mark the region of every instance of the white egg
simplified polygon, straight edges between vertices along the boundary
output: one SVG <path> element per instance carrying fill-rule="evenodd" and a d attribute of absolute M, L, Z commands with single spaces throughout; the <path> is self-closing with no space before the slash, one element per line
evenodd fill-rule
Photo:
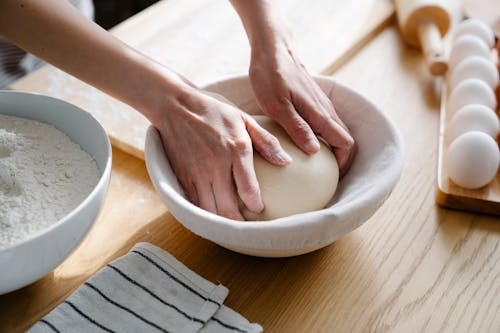
<path fill-rule="evenodd" d="M 462 81 L 466 79 L 472 78 L 476 78 L 486 82 L 494 91 L 497 87 L 499 82 L 499 74 L 498 70 L 492 61 L 478 56 L 471 56 L 473 57 L 468 57 L 459 63 L 456 67 L 452 69 L 450 76 L 450 88 L 452 89 L 458 85 Z"/>
<path fill-rule="evenodd" d="M 480 38 L 476 36 L 472 35 L 463 35 L 455 40 L 452 45 L 449 60 L 449 67 L 452 69 L 456 67 L 461 61 L 468 57 L 475 56 L 479 56 L 487 59 L 491 59 L 491 51 L 487 44 Z"/>
<path fill-rule="evenodd" d="M 491 48 L 493 48 L 495 40 L 494 34 L 491 28 L 487 24 L 480 20 L 476 19 L 468 19 L 459 23 L 456 30 L 454 35 L 456 39 L 462 36 L 470 34 L 470 35 L 474 35 L 480 38 Z"/>
<path fill-rule="evenodd" d="M 485 133 L 477 131 L 472 131 L 461 135 L 450 144 L 447 154 L 446 159 L 448 175 L 453 182 L 462 187 L 470 189 L 474 189 L 482 187 L 491 182 L 497 173 L 500 162 L 500 155 L 499 148 L 495 140 Z"/>
<path fill-rule="evenodd" d="M 494 110 L 495 110 L 497 104 L 496 97 L 490 86 L 481 80 L 477 79 L 467 79 L 462 81 L 451 91 L 448 102 L 448 108 L 449 112 L 454 113 L 464 106 L 470 104 L 479 104 L 484 105 Z"/>
<path fill-rule="evenodd" d="M 469 104 L 458 110 L 453 116 L 448 126 L 449 136 L 451 140 L 467 132 L 474 131 L 480 131 L 489 135 L 495 140 L 500 130 L 500 120 L 493 110 L 483 105 L 475 104 Z"/>

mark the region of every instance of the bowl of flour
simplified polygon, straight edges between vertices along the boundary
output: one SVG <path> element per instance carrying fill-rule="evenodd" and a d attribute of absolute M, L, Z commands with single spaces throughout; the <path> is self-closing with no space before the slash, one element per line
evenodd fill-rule
<path fill-rule="evenodd" d="M 103 128 L 89 113 L 64 101 L 40 95 L 18 92 L 0 91 L 0 272 L 0 295 L 32 283 L 51 271 L 57 266 L 78 246 L 92 226 L 101 208 L 108 188 L 111 170 L 111 148 L 109 140 Z"/>

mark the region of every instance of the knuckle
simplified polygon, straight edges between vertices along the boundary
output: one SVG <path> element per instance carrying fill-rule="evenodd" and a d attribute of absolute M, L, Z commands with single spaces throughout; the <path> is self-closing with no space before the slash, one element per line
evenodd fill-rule
<path fill-rule="evenodd" d="M 241 188 L 240 191 L 240 195 L 245 198 L 248 199 L 254 199 L 260 196 L 260 190 L 258 186 L 254 184 L 247 184 Z"/>
<path fill-rule="evenodd" d="M 358 148 L 356 141 L 350 136 L 348 141 L 347 144 L 348 148 L 347 148 L 351 153 L 351 155 L 353 155 L 357 152 Z"/>
<path fill-rule="evenodd" d="M 283 94 L 278 94 L 273 100 L 270 106 L 270 112 L 274 112 L 274 116 L 275 114 L 277 116 L 283 113 L 289 112 L 287 111 L 288 109 L 289 111 L 291 102 L 289 97 L 287 95 Z"/>
<path fill-rule="evenodd" d="M 327 118 L 323 116 L 321 116 L 316 123 L 316 132 L 319 134 L 324 136 L 334 130 L 334 126 L 332 122 L 333 120 Z"/>
<path fill-rule="evenodd" d="M 286 94 L 278 94 L 280 95 L 276 96 L 275 101 L 276 106 L 281 107 L 288 106 L 290 103 L 290 99 L 288 95 Z"/>
<path fill-rule="evenodd" d="M 283 94 L 279 94 L 277 95 L 272 98 L 264 100 L 262 104 L 263 104 L 266 113 L 273 118 L 277 118 L 281 116 L 288 108 L 290 103 L 288 97 L 281 95 Z"/>
<path fill-rule="evenodd" d="M 269 133 L 267 133 L 267 134 L 263 136 L 263 142 L 266 146 L 271 147 L 278 147 L 280 144 L 279 140 L 276 137 Z"/>
<path fill-rule="evenodd" d="M 289 127 L 290 134 L 293 136 L 307 136 L 310 130 L 310 128 L 308 124 L 303 121 L 296 121 L 292 123 L 291 123 Z"/>
<path fill-rule="evenodd" d="M 252 151 L 252 144 L 250 140 L 246 138 L 233 138 L 235 139 L 228 140 L 228 145 L 232 152 L 236 153 L 241 156 L 244 155 L 250 154 Z"/>
<path fill-rule="evenodd" d="M 346 139 L 346 146 L 347 146 L 349 150 L 354 150 L 356 147 L 356 143 L 354 139 L 350 134 Z"/>
<path fill-rule="evenodd" d="M 279 145 L 279 141 L 276 137 L 276 136 L 272 134 L 267 130 L 263 128 L 261 128 L 260 134 L 257 139 L 257 142 L 259 146 L 263 145 L 268 147 L 270 146 L 274 146 Z"/>

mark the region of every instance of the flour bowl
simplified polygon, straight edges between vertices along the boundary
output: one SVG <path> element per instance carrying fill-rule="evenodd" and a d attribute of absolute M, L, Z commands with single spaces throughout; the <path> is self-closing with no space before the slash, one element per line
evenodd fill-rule
<path fill-rule="evenodd" d="M 92 226 L 102 206 L 108 188 L 111 170 L 111 146 L 108 138 L 104 130 L 96 120 L 87 112 L 66 102 L 53 98 L 36 94 L 7 91 L 0 91 L 0 115 L 14 116 L 38 121 L 52 125 L 67 135 L 94 159 L 99 170 L 100 177 L 97 184 L 86 198 L 75 208 L 65 216 L 50 226 L 16 243 L 0 248 L 0 295 L 27 285 L 39 279 L 51 271 L 57 266 L 78 246 Z"/>
<path fill-rule="evenodd" d="M 315 77 L 316 81 L 332 101 L 337 111 L 351 131 L 358 145 L 358 151 L 350 171 L 341 180 L 334 196 L 325 209 L 263 222 L 244 222 L 231 220 L 208 212 L 190 203 L 185 197 L 165 155 L 158 132 L 151 126 L 147 133 L 145 152 L 147 168 L 157 191 L 172 214 L 187 228 L 196 234 L 231 250 L 245 254 L 266 257 L 283 257 L 297 255 L 313 251 L 328 245 L 365 222 L 386 200 L 399 179 L 403 165 L 403 143 L 399 132 L 388 117 L 374 105 L 357 93 L 327 77 Z M 255 101 L 248 77 L 241 76 L 224 80 L 208 85 L 206 89 L 224 96 L 249 114 L 262 114 Z"/>

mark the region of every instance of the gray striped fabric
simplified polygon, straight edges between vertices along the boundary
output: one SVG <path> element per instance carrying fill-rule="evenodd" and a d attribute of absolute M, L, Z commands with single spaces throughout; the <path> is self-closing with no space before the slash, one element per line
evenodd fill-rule
<path fill-rule="evenodd" d="M 0 35 L 0 89 L 5 89 L 11 83 L 19 79 L 33 71 L 41 67 L 45 64 L 43 61 L 19 48 Z M 93 19 L 94 13 L 93 4 L 91 0 L 68 0 L 77 8 L 89 19 Z"/>
<path fill-rule="evenodd" d="M 32 327 L 29 332 L 202 332 L 211 332 L 250 333 L 263 331 L 259 324 L 251 324 L 244 317 L 222 304 L 229 292 L 223 285 L 216 285 L 200 277 L 183 265 L 167 252 L 150 244 L 140 242 L 126 255 L 109 264 L 75 291 L 70 297 Z"/>

